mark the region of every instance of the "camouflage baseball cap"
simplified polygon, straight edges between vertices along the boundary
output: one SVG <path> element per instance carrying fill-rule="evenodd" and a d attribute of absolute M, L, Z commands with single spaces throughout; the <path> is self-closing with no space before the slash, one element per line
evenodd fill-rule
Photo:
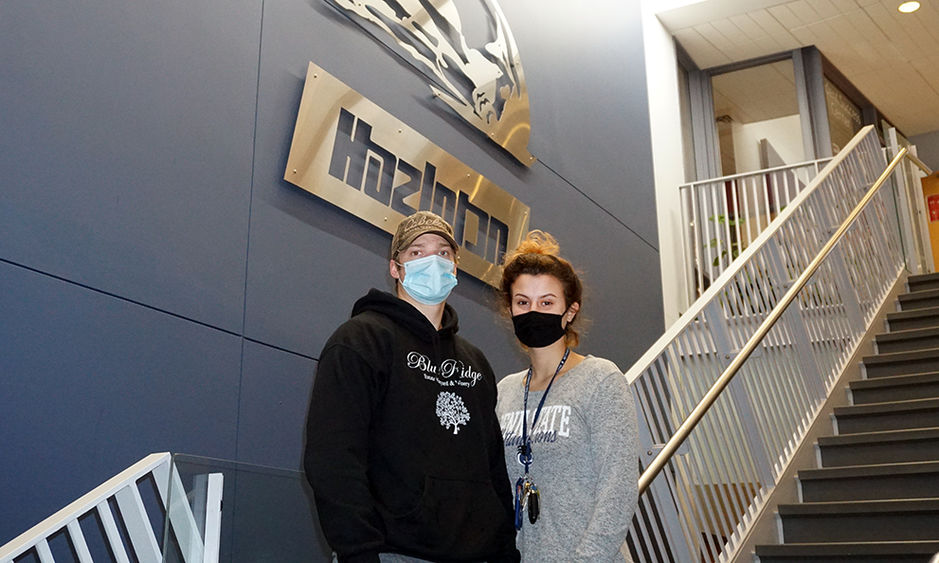
<path fill-rule="evenodd" d="M 396 258 L 399 252 L 412 244 L 415 239 L 424 234 L 431 233 L 441 235 L 457 252 L 459 248 L 453 236 L 453 229 L 443 218 L 429 211 L 418 211 L 400 222 L 393 237 L 390 250 L 392 259 Z"/>

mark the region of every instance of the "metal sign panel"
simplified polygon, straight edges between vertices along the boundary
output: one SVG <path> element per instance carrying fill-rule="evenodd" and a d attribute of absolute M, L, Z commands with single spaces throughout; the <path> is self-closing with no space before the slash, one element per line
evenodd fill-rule
<path fill-rule="evenodd" d="M 497 286 L 501 273 L 500 262 L 507 249 L 516 247 L 528 229 L 529 207 L 452 156 L 351 88 L 311 62 L 309 66 L 289 154 L 284 179 L 392 234 L 401 219 L 419 210 L 430 210 L 444 217 L 454 228 L 455 239 L 461 246 L 459 268 L 493 286 Z"/>

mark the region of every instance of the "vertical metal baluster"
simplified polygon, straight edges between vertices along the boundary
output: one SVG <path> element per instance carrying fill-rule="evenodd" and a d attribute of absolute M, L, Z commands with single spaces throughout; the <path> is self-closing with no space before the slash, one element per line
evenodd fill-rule
<path fill-rule="evenodd" d="M 681 305 L 683 311 L 696 299 L 695 286 L 695 275 L 694 266 L 695 262 L 694 239 L 694 213 L 690 210 L 693 203 L 692 188 L 680 190 L 680 199 L 682 222 L 680 226 L 682 234 L 682 253 L 684 257 L 682 272 L 684 272 L 684 289 L 682 296 L 684 301 Z"/>
<path fill-rule="evenodd" d="M 127 554 L 125 546 L 118 529 L 107 499 L 106 499 L 97 504 L 96 508 L 107 538 L 109 546 L 114 557 L 118 563 L 129 563 L 129 558 Z"/>
<path fill-rule="evenodd" d="M 736 255 L 739 255 L 745 247 L 742 236 L 741 225 L 741 212 L 738 200 L 738 192 L 739 188 L 737 180 L 732 183 L 732 193 L 733 217 L 736 239 Z M 732 259 L 736 257 L 733 251 L 731 253 Z M 728 217 L 728 224 L 731 218 Z"/>
<path fill-rule="evenodd" d="M 651 494 L 657 509 L 655 514 L 659 517 L 666 532 L 669 548 L 678 557 L 679 561 L 690 561 L 694 559 L 694 554 L 688 545 L 681 525 L 676 503 L 673 498 L 664 475 L 660 475 L 653 482 L 647 494 Z M 654 455 L 656 450 L 654 441 L 649 426 L 640 421 L 639 428 L 639 435 L 640 443 L 643 449 L 641 457 L 643 461 L 642 467 L 646 467 Z M 640 397 L 634 393 L 637 408 L 641 408 L 643 402 Z M 659 538 L 658 532 L 656 529 L 654 537 Z"/>
<path fill-rule="evenodd" d="M 145 508 L 136 483 L 132 483 L 117 492 L 115 496 L 129 537 L 135 554 L 140 563 L 161 563 L 162 555 L 153 531 L 150 526 Z"/>
<path fill-rule="evenodd" d="M 698 187 L 696 186 L 690 190 L 691 202 L 692 224 L 692 251 L 695 258 L 694 266 L 696 266 L 696 275 L 697 281 L 696 288 L 694 292 L 695 298 L 699 297 L 703 292 L 703 279 L 704 279 L 702 238 L 701 231 L 702 227 L 700 218 L 699 207 Z"/>
<path fill-rule="evenodd" d="M 745 427 L 745 438 L 756 463 L 757 475 L 762 483 L 773 483 L 772 470 L 767 453 L 755 432 L 756 419 L 748 396 L 740 381 L 732 381 L 729 386 L 734 404 L 738 409 L 738 414 Z M 730 341 L 724 317 L 718 305 L 711 303 L 704 309 L 703 313 L 706 318 L 712 336 L 720 354 L 724 359 L 723 366 L 728 365 L 733 357 L 734 351 L 731 347 Z"/>
<path fill-rule="evenodd" d="M 79 563 L 94 563 L 92 558 L 77 518 L 70 521 L 67 525 L 67 531 L 73 547 L 77 556 Z"/>

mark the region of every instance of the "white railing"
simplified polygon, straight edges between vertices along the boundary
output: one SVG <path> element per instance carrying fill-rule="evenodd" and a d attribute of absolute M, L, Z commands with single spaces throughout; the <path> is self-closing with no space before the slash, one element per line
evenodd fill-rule
<path fill-rule="evenodd" d="M 779 320 L 741 366 L 739 371 L 675 452 L 655 478 L 648 482 L 630 531 L 629 546 L 637 563 L 730 561 L 743 540 L 879 308 L 902 273 L 905 261 L 899 239 L 893 183 L 886 183 L 867 204 Z M 626 374 L 639 407 L 643 468 L 659 463 L 652 460 L 685 423 L 797 278 L 801 275 L 887 167 L 877 135 L 870 126 L 860 132 L 745 250 L 733 265 L 713 281 L 705 293 Z"/>
<path fill-rule="evenodd" d="M 93 559 L 89 544 L 105 543 L 114 559 L 118 562 L 162 563 L 171 528 L 174 535 L 173 549 L 179 549 L 185 563 L 216 563 L 218 559 L 219 518 L 222 486 L 221 475 L 211 474 L 207 476 L 203 498 L 207 500 L 204 522 L 196 522 L 178 474 L 173 467 L 170 453 L 156 453 L 148 456 L 110 479 L 0 548 L 0 563 L 10 563 L 22 557 L 32 557 L 43 563 L 55 563 L 49 539 L 64 532 L 70 545 L 69 561 L 73 561 L 72 554 L 81 563 L 91 563 Z M 156 516 L 148 512 L 141 490 L 144 483 L 151 483 L 157 490 L 161 505 L 150 509 L 162 511 Z M 100 530 L 94 525 L 82 527 L 81 520 L 95 514 L 100 524 Z M 165 521 L 171 524 L 161 529 L 163 545 L 158 542 L 153 522 L 163 527 Z M 90 531 L 99 537 L 86 536 Z M 205 531 L 204 542 L 200 529 Z"/>
<path fill-rule="evenodd" d="M 823 159 L 689 183 L 679 187 L 683 230 L 684 273 L 688 290 L 688 303 L 697 299 L 743 250 L 747 248 L 781 211 L 785 209 L 831 159 Z"/>

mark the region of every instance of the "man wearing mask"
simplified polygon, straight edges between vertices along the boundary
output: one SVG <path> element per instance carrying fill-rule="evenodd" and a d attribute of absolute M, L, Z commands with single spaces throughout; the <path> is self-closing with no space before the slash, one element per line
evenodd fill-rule
<path fill-rule="evenodd" d="M 395 283 L 395 295 L 373 289 L 353 305 L 352 318 L 338 328 L 321 352 L 308 417 L 304 466 L 313 489 L 322 529 L 339 562 L 390 562 L 443 561 L 447 562 L 518 561 L 513 520 L 512 494 L 503 456 L 501 431 L 495 414 L 496 388 L 492 369 L 479 349 L 457 335 L 457 314 L 445 301 L 456 282 L 457 248 L 450 225 L 433 213 L 421 211 L 401 221 L 391 242 L 389 272 Z"/>

